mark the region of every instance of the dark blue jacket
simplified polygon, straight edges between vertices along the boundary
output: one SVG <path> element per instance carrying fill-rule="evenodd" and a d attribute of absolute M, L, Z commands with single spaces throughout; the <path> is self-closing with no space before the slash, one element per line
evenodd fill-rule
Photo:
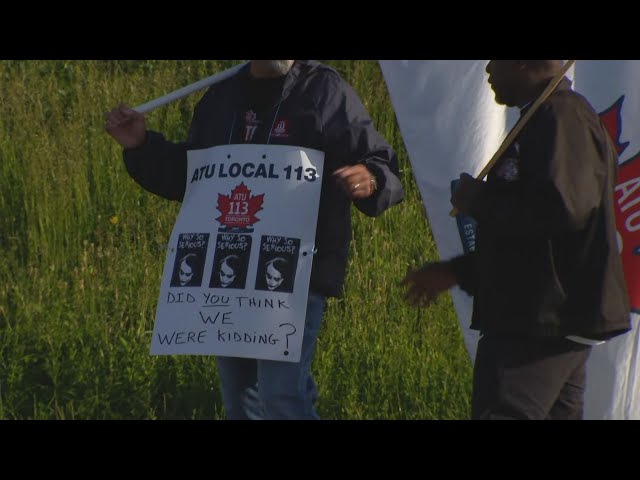
<path fill-rule="evenodd" d="M 359 210 L 369 216 L 376 216 L 403 199 L 403 191 L 398 176 L 397 157 L 388 144 L 377 132 L 357 95 L 335 70 L 318 62 L 297 60 L 283 81 L 262 82 L 268 87 L 256 89 L 256 80 L 250 78 L 248 66 L 232 77 L 210 87 L 196 106 L 187 141 L 179 144 L 168 142 L 160 133 L 148 131 L 144 145 L 123 152 L 126 168 L 131 177 L 145 189 L 166 199 L 180 201 L 185 194 L 188 150 L 231 144 L 250 143 L 300 146 L 325 152 L 324 173 L 316 233 L 316 252 L 312 269 L 310 289 L 328 296 L 339 296 L 342 290 L 351 235 L 350 201 L 335 183 L 331 173 L 342 166 L 364 163 L 377 178 L 378 190 L 370 198 L 353 202 Z M 256 128 L 248 138 L 245 115 L 249 111 L 256 113 Z"/>

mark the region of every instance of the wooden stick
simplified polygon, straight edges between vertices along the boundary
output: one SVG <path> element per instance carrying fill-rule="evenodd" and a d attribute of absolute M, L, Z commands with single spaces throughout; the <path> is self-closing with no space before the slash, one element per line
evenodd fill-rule
<path fill-rule="evenodd" d="M 505 139 L 502 144 L 483 169 L 475 179 L 482 180 L 486 176 L 494 165 L 503 155 L 533 115 L 542 104 L 550 95 L 571 67 L 575 62 L 575 60 L 568 60 L 548 85 L 532 106 L 518 122 Z M 458 212 L 454 207 L 450 212 L 450 217 L 455 217 Z"/>

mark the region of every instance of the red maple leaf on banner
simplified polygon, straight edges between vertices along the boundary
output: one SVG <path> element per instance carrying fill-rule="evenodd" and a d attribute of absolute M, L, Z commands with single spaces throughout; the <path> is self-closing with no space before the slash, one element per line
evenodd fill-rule
<path fill-rule="evenodd" d="M 611 138 L 614 142 L 618 155 L 621 155 L 628 146 L 630 142 L 620 143 L 620 136 L 622 132 L 622 126 L 621 111 L 624 98 L 624 94 L 610 107 L 599 114 L 602 122 L 604 125 Z"/>
<path fill-rule="evenodd" d="M 264 194 L 253 196 L 250 195 L 251 192 L 243 182 L 234 188 L 229 196 L 218 193 L 218 200 L 217 209 L 222 213 L 216 220 L 226 227 L 233 228 L 245 228 L 251 226 L 260 220 L 254 215 L 261 210 L 264 199 Z"/>

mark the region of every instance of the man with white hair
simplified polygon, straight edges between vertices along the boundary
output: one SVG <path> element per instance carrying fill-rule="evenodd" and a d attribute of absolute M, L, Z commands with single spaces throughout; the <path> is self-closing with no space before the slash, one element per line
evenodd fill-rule
<path fill-rule="evenodd" d="M 167 199 L 181 201 L 185 192 L 188 150 L 209 148 L 213 146 L 244 143 L 290 145 L 319 150 L 325 153 L 323 177 L 315 241 L 316 251 L 313 261 L 300 362 L 296 363 L 242 358 L 216 357 L 227 419 L 313 419 L 318 417 L 313 405 L 318 393 L 309 368 L 327 296 L 340 296 L 343 287 L 351 232 L 350 203 L 368 216 L 377 216 L 403 199 L 403 190 L 399 180 L 396 154 L 375 129 L 368 114 L 352 88 L 331 68 L 315 61 L 301 60 L 253 60 L 235 75 L 210 87 L 196 106 L 187 141 L 177 144 L 166 141 L 160 133 L 146 130 L 143 115 L 121 104 L 106 115 L 105 128 L 124 149 L 123 154 L 127 171 L 144 189 Z"/>

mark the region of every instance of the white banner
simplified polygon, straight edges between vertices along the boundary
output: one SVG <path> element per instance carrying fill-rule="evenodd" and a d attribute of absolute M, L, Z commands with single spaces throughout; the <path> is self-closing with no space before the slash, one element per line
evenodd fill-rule
<path fill-rule="evenodd" d="M 479 60 L 457 61 L 438 60 L 430 61 L 379 61 L 395 111 L 401 133 L 412 165 L 412 169 L 425 207 L 435 244 L 442 260 L 464 253 L 457 222 L 449 216 L 452 182 L 463 172 L 474 174 L 478 173 L 497 148 L 505 132 L 505 109 L 496 105 L 491 90 L 480 86 L 486 82 L 486 61 Z M 469 329 L 473 299 L 456 287 L 451 293 L 467 349 L 474 360 L 479 333 Z"/>
<path fill-rule="evenodd" d="M 578 60 L 575 65 L 574 89 L 586 97 L 600 114 L 619 152 L 620 167 L 616 191 L 617 209 L 617 223 L 623 264 L 632 308 L 635 313 L 632 317 L 632 331 L 593 349 L 588 365 L 587 390 L 585 398 L 585 419 L 640 419 L 640 331 L 638 327 L 640 308 L 640 187 L 640 115 L 640 60 Z"/>
<path fill-rule="evenodd" d="M 495 104 L 493 93 L 487 83 L 486 60 L 391 61 L 381 60 L 380 64 L 390 95 L 439 254 L 442 259 L 448 259 L 473 246 L 472 225 L 449 218 L 451 183 L 463 172 L 477 174 L 496 150 L 519 114 L 516 109 L 506 109 Z M 633 331 L 594 349 L 588 364 L 587 391 L 585 397 L 585 419 L 640 418 L 640 383 L 637 379 L 640 339 L 638 316 L 632 317 Z M 617 132 L 623 140 L 631 142 L 628 154 L 637 154 L 640 147 L 640 138 L 633 138 L 640 125 L 640 66 L 638 61 L 579 61 L 575 65 L 573 74 L 576 90 L 585 95 L 602 115 L 613 138 L 621 145 L 612 125 L 617 113 L 616 101 L 624 103 Z M 621 181 L 627 181 L 626 187 L 618 191 L 619 228 L 626 225 L 629 235 L 622 234 L 628 245 L 622 251 L 628 285 L 640 285 L 640 270 L 635 262 L 640 262 L 640 242 L 635 234 L 640 235 L 640 189 L 635 190 L 635 177 L 640 188 L 640 161 L 621 152 Z M 477 346 L 477 332 L 469 330 L 472 299 L 457 289 L 451 293 L 467 349 L 473 361 Z M 639 288 L 631 287 L 629 293 L 637 298 Z M 638 300 L 631 299 L 634 307 L 639 312 Z"/>
<path fill-rule="evenodd" d="M 299 362 L 304 326 L 324 162 L 324 152 L 299 147 L 249 144 L 222 146 L 188 152 L 188 168 L 186 193 L 169 242 L 161 285 L 151 346 L 151 354 L 207 354 Z"/>

